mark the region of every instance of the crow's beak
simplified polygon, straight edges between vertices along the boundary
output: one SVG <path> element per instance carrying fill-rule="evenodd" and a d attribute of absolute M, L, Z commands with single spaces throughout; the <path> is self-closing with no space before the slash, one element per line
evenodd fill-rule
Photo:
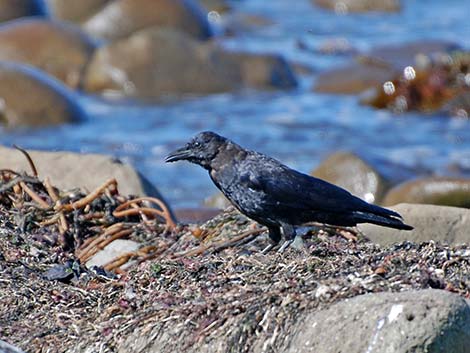
<path fill-rule="evenodd" d="M 175 161 L 188 159 L 191 155 L 191 151 L 186 148 L 187 147 L 183 147 L 181 148 L 176 150 L 172 152 L 165 158 L 165 162 L 175 162 Z"/>

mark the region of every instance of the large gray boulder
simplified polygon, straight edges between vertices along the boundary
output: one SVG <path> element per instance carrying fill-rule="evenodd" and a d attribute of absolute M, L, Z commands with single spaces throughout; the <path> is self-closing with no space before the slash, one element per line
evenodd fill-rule
<path fill-rule="evenodd" d="M 37 168 L 39 176 L 42 179 L 49 177 L 53 185 L 63 190 L 69 190 L 77 188 L 90 191 L 95 189 L 111 178 L 115 178 L 118 183 L 118 190 L 122 195 L 151 196 L 162 198 L 160 192 L 131 166 L 120 162 L 108 156 L 96 154 L 83 154 L 68 152 L 55 152 L 33 151 L 28 151 Z M 0 146 L 0 168 L 11 169 L 18 172 L 24 171 L 30 173 L 30 169 L 25 157 L 17 150 Z"/>
<path fill-rule="evenodd" d="M 390 208 L 400 213 L 403 216 L 406 223 L 414 227 L 412 231 L 399 230 L 368 224 L 362 224 L 358 225 L 358 229 L 369 239 L 381 245 L 386 246 L 396 243 L 405 241 L 422 242 L 432 240 L 447 243 L 453 245 L 465 243 L 470 243 L 470 210 L 463 208 L 418 204 L 400 204 Z"/>
<path fill-rule="evenodd" d="M 298 324 L 299 330 L 293 337 L 287 353 L 371 353 L 375 352 L 388 353 L 469 353 L 470 341 L 470 308 L 463 298 L 455 294 L 440 290 L 429 289 L 420 291 L 413 291 L 398 293 L 379 293 L 362 295 L 339 302 L 324 310 L 307 314 Z"/>

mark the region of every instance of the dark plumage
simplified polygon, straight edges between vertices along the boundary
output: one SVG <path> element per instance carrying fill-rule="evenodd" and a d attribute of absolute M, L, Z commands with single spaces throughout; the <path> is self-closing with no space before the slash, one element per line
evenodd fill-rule
<path fill-rule="evenodd" d="M 316 222 L 339 226 L 354 226 L 360 223 L 371 223 L 392 228 L 410 230 L 414 228 L 403 223 L 398 213 L 366 202 L 343 189 L 320 179 L 298 172 L 263 154 L 245 149 L 233 142 L 212 132 L 202 132 L 197 135 L 183 147 L 168 155 L 164 161 L 169 162 L 185 160 L 199 165 L 208 170 L 210 177 L 215 184 L 240 212 L 263 225 L 268 226 L 270 238 L 277 244 L 281 239 L 281 231 L 286 240 L 282 250 L 292 242 L 296 234 L 294 226 L 310 222 Z"/>

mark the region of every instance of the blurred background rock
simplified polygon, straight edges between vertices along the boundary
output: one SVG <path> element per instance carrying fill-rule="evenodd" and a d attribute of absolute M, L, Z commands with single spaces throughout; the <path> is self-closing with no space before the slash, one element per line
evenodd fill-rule
<path fill-rule="evenodd" d="M 298 169 L 338 184 L 370 202 L 388 205 L 403 202 L 469 207 L 468 190 L 470 171 L 470 71 L 468 0 L 401 2 L 397 0 L 299 1 L 227 0 L 0 0 L 0 143 L 7 146 L 16 143 L 27 149 L 97 153 L 117 157 L 136 168 L 177 208 L 189 219 L 205 218 L 228 203 L 216 193 L 204 172 L 183 164 L 163 165 L 163 156 L 197 131 L 214 130 L 247 146 L 269 154 Z M 197 211 L 203 202 L 212 209 Z"/>

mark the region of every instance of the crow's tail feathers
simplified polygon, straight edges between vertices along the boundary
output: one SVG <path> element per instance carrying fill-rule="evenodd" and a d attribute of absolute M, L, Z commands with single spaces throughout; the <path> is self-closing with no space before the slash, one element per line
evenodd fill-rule
<path fill-rule="evenodd" d="M 375 213 L 368 212 L 356 211 L 354 214 L 354 219 L 359 223 L 372 223 L 378 225 L 403 230 L 411 230 L 414 228 L 406 224 L 401 220 L 401 216 L 396 213 L 391 215 L 389 214 L 384 214 L 380 215 Z M 390 211 L 391 214 L 396 212 Z M 380 209 L 384 210 L 383 208 Z"/>

